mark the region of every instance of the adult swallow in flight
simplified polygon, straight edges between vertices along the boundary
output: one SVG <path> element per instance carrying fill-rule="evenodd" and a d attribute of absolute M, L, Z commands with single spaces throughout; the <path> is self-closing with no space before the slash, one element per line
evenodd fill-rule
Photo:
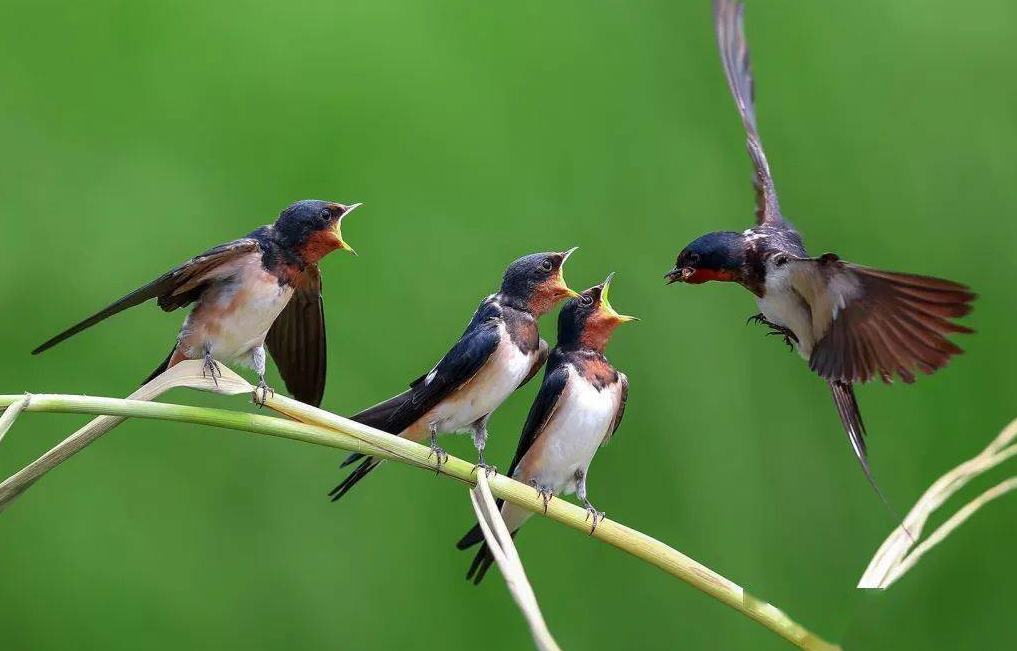
<path fill-rule="evenodd" d="M 254 369 L 259 375 L 259 387 L 262 403 L 270 390 L 265 383 L 266 345 L 276 363 L 288 390 L 299 400 L 317 406 L 321 403 L 326 377 L 326 345 L 319 261 L 332 250 L 353 250 L 343 239 L 340 230 L 342 219 L 361 204 L 346 205 L 318 200 L 303 200 L 287 207 L 273 224 L 256 229 L 247 236 L 213 248 L 180 265 L 39 346 L 32 353 L 37 354 L 119 312 L 153 298 L 165 312 L 194 303 L 168 356 L 145 382 L 185 359 L 204 359 L 206 372 L 215 379 L 219 371 L 215 360 L 239 362 Z"/>
<path fill-rule="evenodd" d="M 828 382 L 840 418 L 867 478 L 880 496 L 869 467 L 864 439 L 865 431 L 852 385 L 878 378 L 889 384 L 896 373 L 906 384 L 915 380 L 917 370 L 930 375 L 963 350 L 946 338 L 949 333 L 970 333 L 974 331 L 951 321 L 968 314 L 975 296 L 966 286 L 937 278 L 880 270 L 849 263 L 831 253 L 809 258 L 799 234 L 781 214 L 768 163 L 757 131 L 754 103 L 754 86 L 743 27 L 743 5 L 732 0 L 714 0 L 715 29 L 725 74 L 747 133 L 747 148 L 754 167 L 757 225 L 743 232 L 712 232 L 697 239 L 680 252 L 674 268 L 666 274 L 667 281 L 697 284 L 713 280 L 739 283 L 755 295 L 760 312 L 750 319 L 767 325 L 807 360 L 810 368 Z"/>
<path fill-rule="evenodd" d="M 471 433 L 479 455 L 478 468 L 491 469 L 484 461 L 488 418 L 511 393 L 531 379 L 547 360 L 548 346 L 539 336 L 537 320 L 565 298 L 577 295 L 563 282 L 562 267 L 574 249 L 563 252 L 537 253 L 517 259 L 505 270 L 500 290 L 482 301 L 462 336 L 434 368 L 410 384 L 407 391 L 353 416 L 352 420 L 418 442 L 428 439 L 440 466 L 448 456 L 437 444 L 438 434 L 459 432 Z M 362 459 L 359 466 L 328 494 L 335 502 L 378 466 L 382 461 L 356 453 L 346 458 L 343 467 Z"/>
<path fill-rule="evenodd" d="M 559 316 L 557 346 L 550 354 L 543 382 L 528 415 L 508 474 L 516 480 L 534 486 L 544 501 L 545 509 L 552 496 L 575 493 L 584 504 L 592 521 L 591 535 L 604 513 L 596 510 L 587 497 L 587 475 L 590 464 L 599 447 L 606 445 L 618 428 L 625 410 L 629 386 L 627 377 L 615 369 L 603 353 L 616 326 L 636 318 L 618 314 L 609 303 L 608 296 L 613 273 L 603 283 L 590 288 L 565 304 Z M 502 517 L 513 537 L 532 513 L 499 499 Z M 494 560 L 484 544 L 477 552 L 466 577 L 478 585 Z M 462 551 L 484 541 L 481 526 L 477 525 L 456 544 Z"/>

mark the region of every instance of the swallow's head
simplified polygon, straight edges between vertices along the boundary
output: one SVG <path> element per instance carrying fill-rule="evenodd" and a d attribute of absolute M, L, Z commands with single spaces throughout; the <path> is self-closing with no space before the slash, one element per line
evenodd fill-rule
<path fill-rule="evenodd" d="M 560 300 L 578 295 L 567 286 L 563 278 L 563 266 L 569 257 L 578 247 L 574 247 L 566 251 L 538 253 L 521 257 L 510 264 L 504 274 L 500 293 L 539 317 L 551 310 Z"/>
<path fill-rule="evenodd" d="M 745 238 L 741 233 L 723 231 L 709 233 L 698 238 L 683 249 L 678 256 L 674 268 L 665 274 L 666 283 L 683 282 L 693 284 L 699 284 L 709 281 L 739 281 L 742 275 L 742 270 L 745 260 Z"/>
<path fill-rule="evenodd" d="M 361 205 L 359 203 L 350 205 L 316 200 L 302 200 L 292 204 L 283 211 L 275 223 L 275 228 L 289 245 L 294 247 L 304 261 L 311 264 L 315 263 L 333 250 L 345 250 L 355 254 L 354 250 L 343 240 L 341 232 L 341 222 L 345 216 Z"/>
<path fill-rule="evenodd" d="M 604 282 L 589 288 L 565 303 L 559 316 L 558 327 L 559 346 L 577 346 L 603 352 L 615 328 L 620 324 L 638 320 L 636 317 L 621 315 L 611 305 L 607 297 L 615 274 L 611 273 Z"/>

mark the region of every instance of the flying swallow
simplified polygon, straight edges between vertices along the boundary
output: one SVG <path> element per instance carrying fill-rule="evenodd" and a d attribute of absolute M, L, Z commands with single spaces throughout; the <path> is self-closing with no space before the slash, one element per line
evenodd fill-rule
<path fill-rule="evenodd" d="M 454 346 L 430 371 L 411 383 L 407 391 L 353 416 L 352 420 L 418 442 L 428 439 L 439 468 L 448 455 L 437 444 L 438 434 L 461 432 L 471 434 L 479 455 L 478 468 L 491 469 L 484 462 L 488 418 L 512 392 L 530 380 L 545 363 L 548 353 L 547 343 L 539 337 L 537 320 L 565 298 L 577 295 L 564 282 L 561 269 L 573 250 L 532 254 L 515 260 L 505 271 L 500 290 L 482 301 L 465 331 Z M 354 453 L 343 462 L 343 467 L 362 459 L 359 466 L 328 494 L 335 502 L 377 467 L 382 461 Z"/>
<path fill-rule="evenodd" d="M 261 227 L 242 238 L 213 248 L 180 265 L 42 344 L 32 352 L 37 354 L 115 314 L 153 298 L 165 312 L 193 304 L 170 353 L 145 382 L 185 359 L 204 359 L 206 371 L 214 380 L 219 372 L 215 360 L 234 361 L 253 368 L 258 373 L 261 401 L 271 391 L 265 383 L 266 345 L 276 363 L 288 390 L 299 400 L 317 406 L 321 403 L 326 377 L 326 345 L 319 261 L 332 250 L 354 250 L 342 239 L 341 228 L 342 219 L 361 204 L 350 205 L 306 199 L 288 206 L 273 224 Z"/>
<path fill-rule="evenodd" d="M 545 511 L 551 497 L 576 493 L 592 519 L 591 535 L 604 514 L 596 509 L 587 497 L 587 477 L 590 464 L 598 449 L 608 443 L 619 426 L 625 410 L 629 386 L 627 377 L 615 369 L 603 353 L 616 326 L 636 318 L 618 314 L 609 303 L 608 296 L 613 273 L 604 282 L 588 289 L 566 303 L 559 316 L 557 346 L 550 354 L 543 382 L 528 415 L 508 475 L 519 481 L 534 486 L 544 501 Z M 499 499 L 501 514 L 512 537 L 532 514 L 526 510 Z M 478 551 L 468 571 L 467 578 L 478 585 L 494 560 L 485 543 Z M 460 550 L 467 549 L 484 540 L 480 526 L 476 525 L 456 544 Z"/>
<path fill-rule="evenodd" d="M 681 251 L 674 267 L 665 276 L 667 281 L 697 284 L 713 280 L 739 283 L 755 295 L 760 313 L 749 319 L 770 326 L 772 334 L 778 334 L 808 362 L 810 369 L 827 381 L 845 431 L 870 483 L 885 502 L 870 472 L 864 438 L 865 432 L 852 384 L 865 383 L 877 377 L 889 384 L 896 373 L 905 384 L 915 381 L 916 370 L 929 375 L 947 364 L 951 357 L 963 351 L 945 335 L 974 332 L 952 320 L 967 315 L 976 296 L 964 285 L 936 278 L 881 270 L 850 263 L 831 253 L 809 258 L 799 233 L 781 214 L 770 170 L 757 130 L 754 102 L 754 86 L 743 25 L 743 4 L 729 0 L 714 0 L 714 18 L 719 50 L 727 80 L 747 133 L 747 148 L 755 170 L 756 225 L 743 232 L 712 232 L 698 238 Z"/>

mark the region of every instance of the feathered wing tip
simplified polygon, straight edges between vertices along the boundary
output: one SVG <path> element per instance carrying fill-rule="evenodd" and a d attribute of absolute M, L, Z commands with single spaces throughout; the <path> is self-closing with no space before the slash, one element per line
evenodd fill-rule
<path fill-rule="evenodd" d="M 893 518 L 911 538 L 910 534 L 904 526 L 902 519 L 877 484 L 868 462 L 866 444 L 864 438 L 867 435 L 853 388 L 850 383 L 838 381 L 828 381 L 840 419 L 856 456 L 868 481 Z"/>
<path fill-rule="evenodd" d="M 328 494 L 333 503 L 342 497 L 354 486 L 380 465 L 381 461 L 377 460 L 372 457 L 366 457 L 360 465 L 353 471 L 337 486 Z"/>
<path fill-rule="evenodd" d="M 390 419 L 395 413 L 412 395 L 412 391 L 408 390 L 378 404 L 368 408 L 350 417 L 350 419 L 365 425 L 386 431 L 391 431 Z"/>
<path fill-rule="evenodd" d="M 885 271 L 844 263 L 836 263 L 844 266 L 837 273 L 848 274 L 858 285 L 861 294 L 841 310 L 825 337 L 818 342 L 810 357 L 810 368 L 826 379 L 847 382 L 866 382 L 877 377 L 890 384 L 895 373 L 906 383 L 915 382 L 916 371 L 931 374 L 947 365 L 951 357 L 963 353 L 962 349 L 946 337 L 952 334 L 967 334 L 975 331 L 953 321 L 970 313 L 977 295 L 964 285 L 936 278 Z"/>

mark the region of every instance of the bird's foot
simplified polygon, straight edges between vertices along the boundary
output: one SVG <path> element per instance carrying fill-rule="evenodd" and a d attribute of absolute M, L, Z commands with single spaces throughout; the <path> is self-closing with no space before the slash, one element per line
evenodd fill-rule
<path fill-rule="evenodd" d="M 206 351 L 204 358 L 204 362 L 202 370 L 202 377 L 211 377 L 218 388 L 218 378 L 223 376 L 218 363 L 210 353 Z"/>
<path fill-rule="evenodd" d="M 592 520 L 590 535 L 593 535 L 597 527 L 598 523 L 605 519 L 606 515 L 605 511 L 598 511 L 588 500 L 585 504 L 587 516 L 586 519 L 588 521 Z"/>
<path fill-rule="evenodd" d="M 473 466 L 473 472 L 477 472 L 478 470 L 482 469 L 488 478 L 497 474 L 497 466 L 487 464 L 482 460 Z"/>
<path fill-rule="evenodd" d="M 762 313 L 758 313 L 747 318 L 746 325 L 752 323 L 763 324 L 771 327 L 774 325 L 768 321 Z"/>
<path fill-rule="evenodd" d="M 530 484 L 537 492 L 538 496 L 543 500 L 544 513 L 546 516 L 549 503 L 554 496 L 552 489 L 538 484 L 535 479 L 530 482 Z"/>
<path fill-rule="evenodd" d="M 269 397 L 274 397 L 275 393 L 274 389 L 268 387 L 264 379 L 261 377 L 254 391 L 254 395 L 253 399 L 255 404 L 260 408 L 263 408 Z"/>
<path fill-rule="evenodd" d="M 497 467 L 493 465 L 488 465 L 485 461 L 483 452 L 479 452 L 479 458 L 477 464 L 475 464 L 472 470 L 474 473 L 481 469 L 483 469 L 487 478 L 497 474 Z"/>
<path fill-rule="evenodd" d="M 428 455 L 429 460 L 433 455 L 436 460 L 435 474 L 440 474 L 442 466 L 448 461 L 449 457 L 448 453 L 442 448 L 438 446 L 435 440 L 432 440 L 430 447 L 430 451 Z"/>
<path fill-rule="evenodd" d="M 793 352 L 794 350 L 794 344 L 798 344 L 799 340 L 795 334 L 789 329 L 778 325 L 770 324 L 771 329 L 767 334 L 767 336 L 775 335 L 783 337 L 785 344 L 789 346 L 789 350 Z"/>

